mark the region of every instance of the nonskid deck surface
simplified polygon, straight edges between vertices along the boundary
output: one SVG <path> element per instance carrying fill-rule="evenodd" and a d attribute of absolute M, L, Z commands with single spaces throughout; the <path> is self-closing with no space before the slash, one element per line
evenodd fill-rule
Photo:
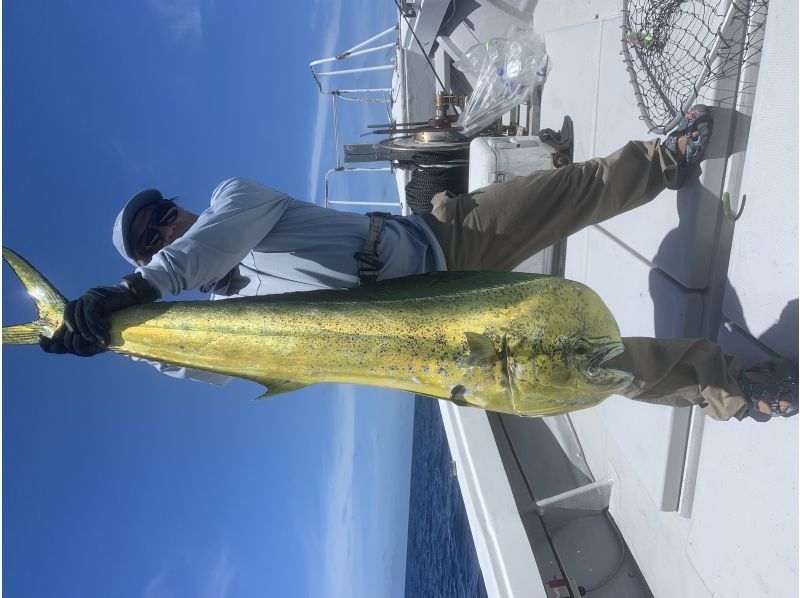
<path fill-rule="evenodd" d="M 666 191 L 652 203 L 577 234 L 568 240 L 566 276 L 586 283 L 604 298 L 618 317 L 623 336 L 710 337 L 747 363 L 778 355 L 797 359 L 797 58 L 796 3 L 775 0 L 771 3 L 756 95 L 736 106 L 723 106 L 715 111 L 715 136 L 698 178 L 677 193 Z M 569 416 L 587 469 L 595 479 L 614 481 L 609 506 L 653 593 L 659 596 L 709 596 L 796 595 L 797 525 L 797 423 L 791 419 L 769 422 L 715 422 L 689 412 L 613 398 L 599 407 Z M 618 2 L 539 1 L 532 21 L 545 36 L 552 65 L 542 98 L 541 126 L 555 126 L 568 113 L 575 123 L 575 161 L 608 154 L 629 140 L 653 138 L 643 126 L 620 54 L 621 20 Z M 735 226 L 723 216 L 719 201 L 722 191 L 748 196 L 746 210 Z M 779 504 L 787 507 L 744 522 L 738 517 L 742 504 Z M 768 555 L 774 565 L 768 580 L 754 571 L 747 554 Z M 478 24 L 482 32 L 511 26 L 511 20 L 490 20 Z M 453 42 L 461 33 L 455 32 L 442 46 L 454 54 Z M 521 460 L 532 455 L 520 447 Z"/>
<path fill-rule="evenodd" d="M 750 363 L 776 355 L 797 358 L 797 178 L 775 176 L 778 171 L 796 171 L 797 145 L 779 155 L 772 147 L 781 119 L 797 120 L 797 97 L 777 82 L 796 75 L 797 56 L 788 71 L 776 16 L 797 5 L 780 1 L 772 2 L 756 96 L 750 103 L 716 111 L 714 139 L 698 179 L 677 192 L 666 192 L 646 206 L 579 233 L 568 241 L 566 276 L 584 281 L 606 299 L 619 320 L 623 336 L 708 337 L 718 340 L 727 351 Z M 705 596 L 796 595 L 797 577 L 792 573 L 797 557 L 797 481 L 778 472 L 797 469 L 797 423 L 788 419 L 760 425 L 753 421 L 721 423 L 705 419 L 698 413 L 690 421 L 687 411 L 633 404 L 619 397 L 573 419 L 594 475 L 621 479 L 610 505 L 654 594 L 661 596 Z M 607 20 L 564 28 L 547 35 L 549 49 L 563 69 L 553 72 L 543 99 L 542 118 L 566 111 L 574 115 L 576 140 L 583 139 L 583 147 L 576 147 L 576 160 L 610 153 L 630 138 L 646 137 L 619 55 L 619 16 Z M 792 505 L 792 509 L 733 526 L 725 522 L 745 504 L 764 503 Z M 719 198 L 723 190 L 748 194 L 746 210 L 735 226 L 722 215 Z M 779 570 L 765 585 L 748 564 L 744 552 L 773 554 Z M 674 582 L 674 571 L 686 571 L 681 584 Z M 578 40 L 595 52 L 576 52 Z M 797 30 L 783 33 L 797 45 Z M 575 81 L 586 87 L 586 94 L 576 93 Z M 721 560 L 708 556 L 722 552 L 729 558 Z M 733 551 L 732 546 L 748 546 L 746 551 Z M 741 134 L 749 121 L 749 139 Z M 773 264 L 773 274 L 766 271 L 763 264 Z M 662 543 L 651 542 L 661 532 Z"/>

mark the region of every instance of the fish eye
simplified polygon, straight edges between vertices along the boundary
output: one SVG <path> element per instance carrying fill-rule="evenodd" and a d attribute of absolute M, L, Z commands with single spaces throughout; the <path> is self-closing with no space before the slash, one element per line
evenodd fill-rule
<path fill-rule="evenodd" d="M 590 351 L 588 346 L 583 340 L 578 340 L 575 344 L 574 351 L 576 355 L 583 356 L 585 355 Z"/>

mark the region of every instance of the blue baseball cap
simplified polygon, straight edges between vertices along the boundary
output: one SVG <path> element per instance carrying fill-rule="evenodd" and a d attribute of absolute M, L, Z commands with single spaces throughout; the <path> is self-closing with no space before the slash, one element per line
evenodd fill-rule
<path fill-rule="evenodd" d="M 160 191 L 156 189 L 146 189 L 133 196 L 126 204 L 117 216 L 113 227 L 112 236 L 112 240 L 115 247 L 122 257 L 135 266 L 139 266 L 135 259 L 135 254 L 133 250 L 133 243 L 131 237 L 131 226 L 134 219 L 138 212 L 146 206 L 164 201 L 164 197 Z"/>

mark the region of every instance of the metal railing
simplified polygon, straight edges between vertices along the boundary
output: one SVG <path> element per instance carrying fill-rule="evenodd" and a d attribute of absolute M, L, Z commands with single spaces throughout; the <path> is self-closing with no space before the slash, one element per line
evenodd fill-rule
<path fill-rule="evenodd" d="M 394 71 L 398 68 L 394 60 L 386 64 L 334 70 L 323 72 L 317 69 L 322 64 L 339 63 L 348 59 L 398 47 L 399 24 L 396 24 L 337 55 L 313 61 L 308 65 L 321 94 L 331 95 L 332 105 L 336 166 L 326 171 L 324 179 L 324 207 L 332 205 L 351 206 L 371 206 L 397 208 L 401 206 L 400 202 L 339 200 L 330 200 L 330 177 L 336 173 L 371 173 L 382 172 L 393 173 L 391 165 L 379 167 L 348 167 L 342 159 L 339 131 L 338 100 L 365 103 L 383 103 L 391 120 L 391 109 L 393 102 L 393 87 L 376 87 L 345 89 L 332 87 L 333 77 L 371 72 Z M 369 45 L 395 32 L 394 41 L 373 46 Z M 331 82 L 329 88 L 322 81 Z"/>

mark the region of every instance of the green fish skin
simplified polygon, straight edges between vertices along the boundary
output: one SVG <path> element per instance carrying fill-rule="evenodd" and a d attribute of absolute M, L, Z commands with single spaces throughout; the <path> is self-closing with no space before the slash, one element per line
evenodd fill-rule
<path fill-rule="evenodd" d="M 529 416 L 556 415 L 592 406 L 630 384 L 631 374 L 601 366 L 624 349 L 616 322 L 600 298 L 587 286 L 560 278 L 513 272 L 441 272 L 395 279 L 348 290 L 328 290 L 216 301 L 164 301 L 128 308 L 110 315 L 112 351 L 156 361 L 229 375 L 264 384 L 267 397 L 317 383 L 348 383 L 397 389 L 498 412 Z M 61 323 L 65 299 L 33 266 L 5 247 L 2 254 L 35 300 L 40 318 L 30 323 L 3 327 L 3 344 L 34 344 L 41 334 L 49 338 Z"/>

